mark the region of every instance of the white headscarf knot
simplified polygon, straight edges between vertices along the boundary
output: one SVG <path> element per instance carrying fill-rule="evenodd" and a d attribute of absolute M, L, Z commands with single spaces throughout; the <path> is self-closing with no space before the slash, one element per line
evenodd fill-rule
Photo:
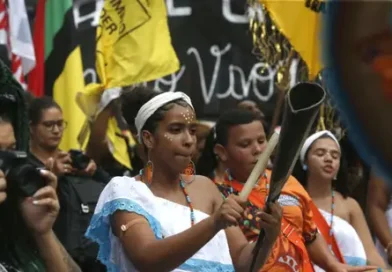
<path fill-rule="evenodd" d="M 193 109 L 194 109 L 189 96 L 182 92 L 165 92 L 156 96 L 151 99 L 140 108 L 135 119 L 135 126 L 137 130 L 139 141 L 142 142 L 141 131 L 147 120 L 161 107 L 173 101 L 180 99 L 184 101 Z"/>

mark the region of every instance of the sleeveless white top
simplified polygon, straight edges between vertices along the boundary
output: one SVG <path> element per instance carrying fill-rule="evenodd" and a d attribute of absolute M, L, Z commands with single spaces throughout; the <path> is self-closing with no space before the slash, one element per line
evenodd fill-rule
<path fill-rule="evenodd" d="M 335 215 L 334 214 L 333 221 L 333 225 L 332 229 L 338 246 L 347 264 L 354 266 L 361 266 L 366 265 L 366 255 L 364 247 L 356 231 L 352 226 L 352 225 L 345 220 Z M 323 210 L 319 209 L 328 224 L 331 222 L 331 214 Z M 325 271 L 319 267 L 315 265 L 314 267 L 316 272 Z"/>
<path fill-rule="evenodd" d="M 116 210 L 121 210 L 139 214 L 146 218 L 157 239 L 162 239 L 180 233 L 191 227 L 190 212 L 190 208 L 155 196 L 145 184 L 133 178 L 125 177 L 115 177 L 109 183 L 101 194 L 89 227 L 85 236 L 99 243 L 99 249 L 98 258 L 107 268 L 109 272 L 113 271 L 117 272 L 121 271 L 128 272 L 137 271 L 126 255 L 121 243 L 117 237 L 112 233 L 110 222 L 110 217 Z M 225 232 L 222 230 L 202 248 L 198 252 L 179 267 L 172 271 L 179 272 L 191 271 L 210 272 L 220 271 L 225 272 L 234 271 Z M 200 211 L 194 209 L 195 224 L 210 216 Z"/>

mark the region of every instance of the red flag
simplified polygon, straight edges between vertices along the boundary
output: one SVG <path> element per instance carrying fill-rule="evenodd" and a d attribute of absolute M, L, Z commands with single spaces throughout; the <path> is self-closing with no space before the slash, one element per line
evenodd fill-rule
<path fill-rule="evenodd" d="M 0 44 L 3 44 L 8 46 L 9 41 L 8 38 L 9 25 L 8 22 L 8 15 L 7 8 L 5 2 L 5 0 L 0 0 Z"/>
<path fill-rule="evenodd" d="M 23 87 L 26 88 L 24 76 L 31 71 L 35 64 L 34 48 L 31 39 L 30 28 L 24 0 L 14 0 L 9 3 L 9 7 L 7 8 L 5 0 L 0 0 L 0 44 L 6 45 L 9 55 L 11 63 L 11 69 L 14 76 Z"/>
<path fill-rule="evenodd" d="M 28 77 L 28 90 L 32 93 L 37 97 L 43 96 L 45 92 L 44 87 L 44 83 L 45 75 L 44 77 L 45 65 L 45 36 L 45 4 L 46 0 L 38 0 L 35 19 L 33 38 L 36 60 L 36 65 L 34 69 L 30 73 Z"/>

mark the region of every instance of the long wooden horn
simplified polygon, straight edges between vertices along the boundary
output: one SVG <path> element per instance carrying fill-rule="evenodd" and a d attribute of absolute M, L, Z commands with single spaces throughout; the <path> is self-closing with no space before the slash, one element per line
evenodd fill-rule
<path fill-rule="evenodd" d="M 282 189 L 291 173 L 298 158 L 300 151 L 305 140 L 308 135 L 317 115 L 320 106 L 324 101 L 326 94 L 324 90 L 319 84 L 304 82 L 296 85 L 288 92 L 285 98 L 285 109 L 283 115 L 283 122 L 281 127 L 279 140 L 274 160 L 270 182 L 270 190 L 267 201 L 266 210 L 268 212 L 268 204 L 278 200 Z M 265 237 L 265 232 L 261 229 L 254 251 L 254 256 L 250 271 L 253 272 L 254 267 L 261 244 Z"/>

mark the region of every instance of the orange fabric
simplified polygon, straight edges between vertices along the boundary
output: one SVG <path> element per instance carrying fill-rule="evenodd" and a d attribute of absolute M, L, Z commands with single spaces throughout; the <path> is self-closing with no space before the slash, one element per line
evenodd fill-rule
<path fill-rule="evenodd" d="M 330 230 L 330 227 L 323 216 L 320 212 L 316 205 L 314 203 L 310 203 L 310 206 L 312 210 L 313 214 L 313 219 L 317 226 L 320 232 L 323 236 L 325 240 L 330 247 L 336 257 L 340 263 L 345 263 L 345 261 L 336 241 L 334 235 L 330 236 L 329 234 Z"/>
<path fill-rule="evenodd" d="M 392 102 L 392 52 L 391 48 L 392 44 L 392 34 L 389 29 L 366 38 L 362 41 L 359 44 L 360 51 L 364 60 L 369 64 L 378 75 L 381 82 L 382 89 L 385 97 Z"/>
<path fill-rule="evenodd" d="M 317 232 L 317 228 L 312 219 L 313 215 L 309 205 L 311 201 L 310 197 L 302 186 L 294 177 L 290 176 L 282 191 L 282 197 L 283 201 L 280 201 L 283 211 L 282 231 L 273 248 L 269 258 L 261 271 L 287 272 L 292 271 L 310 272 L 314 271 L 306 249 L 305 242 L 313 240 Z M 266 184 L 270 177 L 271 171 L 266 170 L 267 178 L 261 178 L 259 182 L 252 191 L 249 197 L 250 204 L 260 210 L 264 209 L 267 193 Z M 243 231 L 249 241 L 257 241 L 259 231 L 242 226 Z M 239 192 L 243 189 L 243 184 L 236 181 L 230 181 L 226 180 L 225 183 L 231 185 L 235 193 Z M 222 184 L 217 184 L 220 189 Z M 249 220 L 251 215 L 248 214 Z"/>

